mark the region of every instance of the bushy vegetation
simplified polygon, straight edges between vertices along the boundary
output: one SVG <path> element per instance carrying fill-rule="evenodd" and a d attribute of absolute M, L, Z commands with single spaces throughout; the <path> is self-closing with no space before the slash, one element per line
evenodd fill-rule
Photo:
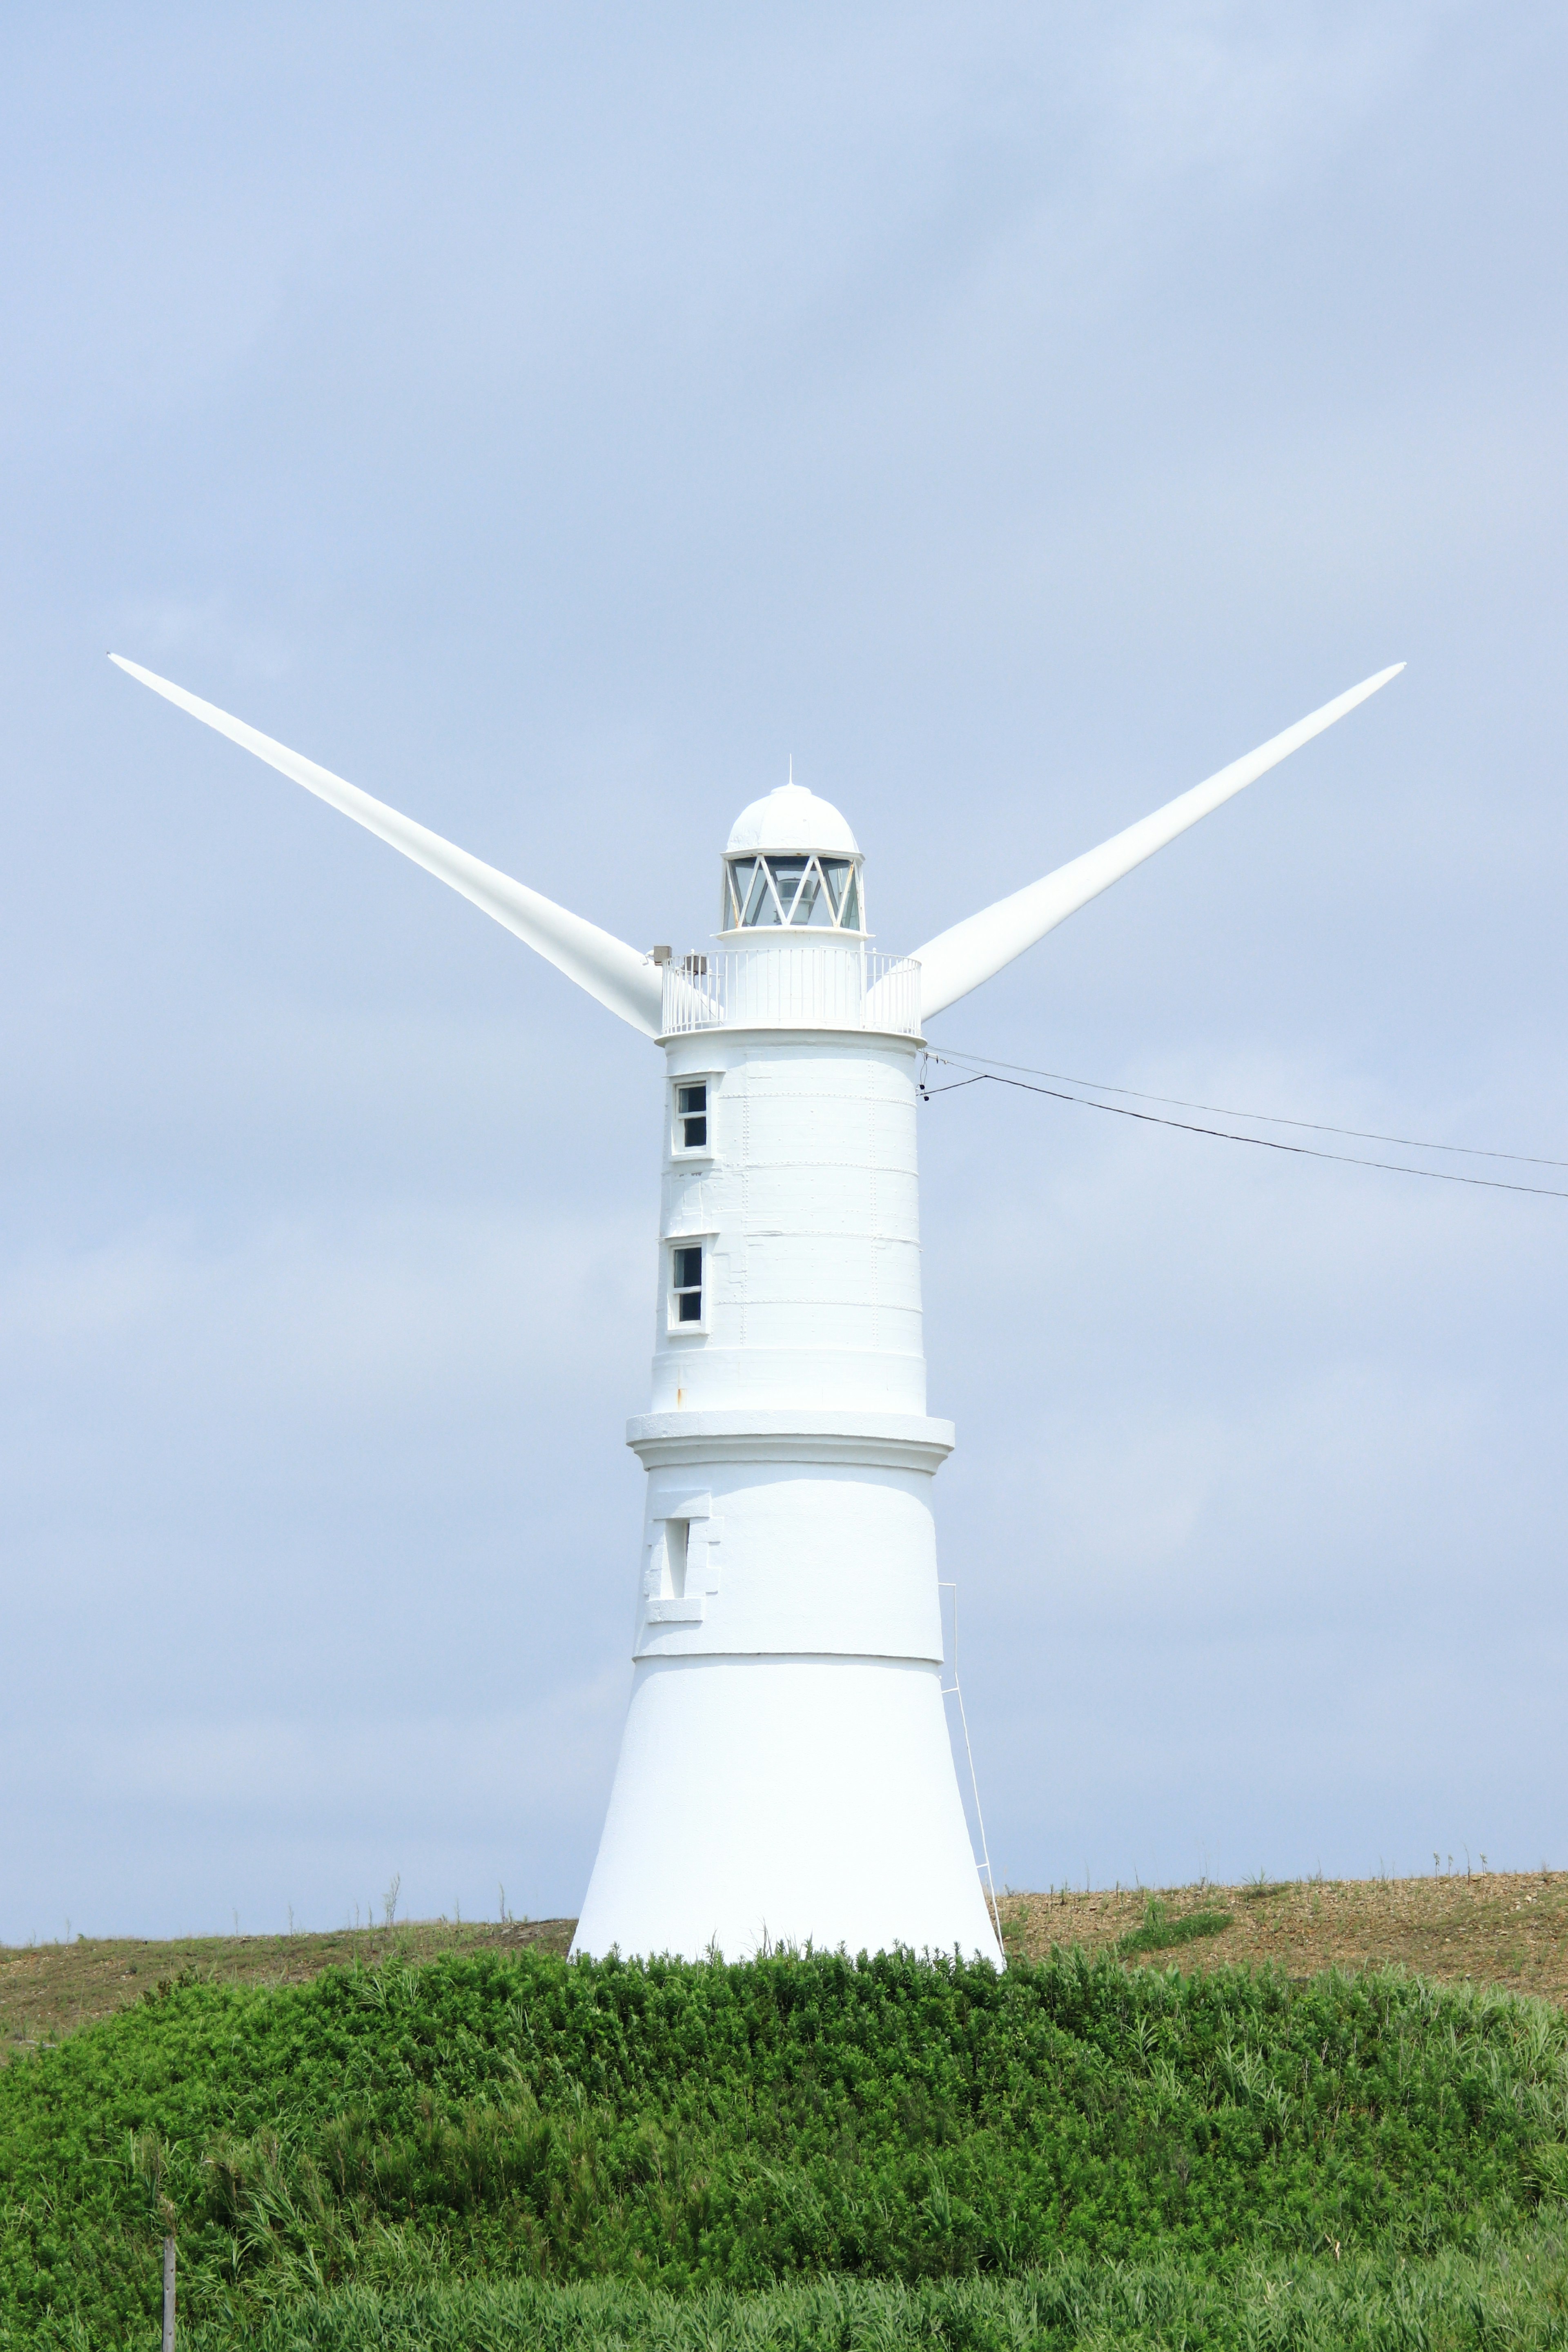
<path fill-rule="evenodd" d="M 1437 1989 L 1394 1973 L 1308 1982 L 1226 1971 L 1197 1978 L 1068 1958 L 1013 1969 L 784 1955 L 740 1966 L 594 1963 L 488 1953 L 412 1969 L 342 1969 L 282 1990 L 187 1981 L 0 2074 L 0 2341 L 148 2342 L 163 2227 L 178 2229 L 182 2305 L 195 2344 L 272 2343 L 921 2343 L 1026 2344 L 1077 2340 L 1016 2296 L 1087 2292 L 1108 2261 L 1143 2292 L 1202 2297 L 1238 2261 L 1296 2302 L 1336 2294 L 1347 2262 L 1387 2300 L 1419 2257 L 1497 2266 L 1496 2245 L 1555 2229 L 1568 2189 L 1568 2019 L 1545 2005 Z M 689 2333 L 713 2296 L 765 2287 L 746 2319 L 795 2334 Z M 1542 2256 L 1506 2292 L 1560 2297 L 1562 2269 Z M 1229 2343 L 1194 2307 L 1184 2341 Z"/>
<path fill-rule="evenodd" d="M 1172 1914 L 1163 1897 L 1150 1897 L 1142 1925 L 1118 1937 L 1114 1949 L 1119 1956 L 1131 1956 L 1143 1952 L 1163 1951 L 1223 1932 L 1232 1923 L 1232 1912 L 1210 1907 Z"/>
<path fill-rule="evenodd" d="M 679 2298 L 617 2281 L 563 2287 L 533 2283 L 479 2284 L 386 2296 L 354 2288 L 279 2312 L 255 2339 L 254 2352 L 1063 2352 L 1123 2346 L 1151 2352 L 1555 2352 L 1568 2342 L 1568 2240 L 1540 2229 L 1468 2254 L 1450 2250 L 1418 2262 L 1366 2256 L 1274 2263 L 1247 2258 L 1216 2268 L 1190 2257 L 1129 2264 L 1068 2256 L 1021 2278 L 947 2281 L 917 2284 L 832 2278 L 759 2291 L 699 2290 Z M 231 2336 L 199 2329 L 188 2352 L 226 2352 Z"/>

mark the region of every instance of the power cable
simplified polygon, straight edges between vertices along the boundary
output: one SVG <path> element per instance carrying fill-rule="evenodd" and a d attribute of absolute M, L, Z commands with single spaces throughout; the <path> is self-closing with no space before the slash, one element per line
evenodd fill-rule
<path fill-rule="evenodd" d="M 920 1087 L 924 1099 L 979 1083 L 994 1083 L 1135 1120 L 1279 1152 L 1483 1189 L 1495 1189 L 1542 1197 L 1568 1199 L 1568 1190 L 1518 1183 L 1504 1180 L 1392 1163 L 1276 1139 L 1237 1133 L 1096 1099 L 1092 1096 L 1068 1092 L 1064 1088 L 1030 1084 L 1024 1078 L 1005 1074 L 1006 1069 L 1019 1065 L 973 1070 L 970 1076 L 939 1087 Z M 927 1051 L 928 1063 L 945 1064 L 949 1057 Z M 1358 1131 L 1331 1129 L 1323 1131 L 1354 1134 Z M 963 1066 L 954 1056 L 949 1066 Z M 1547 1161 L 1537 1164 L 1555 1166 L 1565 1163 Z M 1315 1123 L 1289 1122 L 1309 1128 Z M 1240 1118 L 1246 1114 L 1218 1113 Z M 1496 1154 L 1510 1159 L 1522 1156 Z"/>
<path fill-rule="evenodd" d="M 1436 1152 L 1489 1158 L 1529 1166 L 1568 1168 L 1568 1160 L 1479 1147 L 1464 1147 L 1369 1130 L 1358 1130 L 1330 1123 L 1237 1109 L 1161 1095 L 973 1055 L 951 1048 L 942 1055 L 931 1054 L 927 1057 L 963 1066 L 971 1065 L 987 1071 L 1019 1072 L 1027 1076 L 1049 1079 L 1060 1085 L 1086 1087 L 1095 1094 L 1113 1094 L 1257 1124 L 1278 1125 Z"/>

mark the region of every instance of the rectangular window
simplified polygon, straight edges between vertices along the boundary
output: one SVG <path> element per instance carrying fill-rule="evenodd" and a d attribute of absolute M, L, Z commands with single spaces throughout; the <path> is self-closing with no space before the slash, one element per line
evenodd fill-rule
<path fill-rule="evenodd" d="M 708 1089 L 706 1080 L 677 1085 L 677 1110 L 679 1148 L 685 1150 L 706 1150 L 708 1144 Z"/>
<path fill-rule="evenodd" d="M 703 1251 L 701 1244 L 677 1246 L 673 1252 L 673 1277 L 674 1319 L 677 1324 L 697 1324 L 702 1320 L 703 1300 L 702 1293 Z"/>

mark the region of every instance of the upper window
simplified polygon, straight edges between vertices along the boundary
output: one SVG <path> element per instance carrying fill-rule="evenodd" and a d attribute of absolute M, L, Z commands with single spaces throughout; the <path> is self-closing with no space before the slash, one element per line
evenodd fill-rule
<path fill-rule="evenodd" d="M 708 1085 L 706 1080 L 679 1083 L 677 1087 L 677 1122 L 678 1148 L 685 1151 L 705 1151 L 708 1148 Z"/>
<path fill-rule="evenodd" d="M 772 927 L 826 928 L 858 932 L 864 929 L 858 860 L 815 855 L 748 855 L 727 859 L 723 927 L 727 929 Z"/>
<path fill-rule="evenodd" d="M 703 1308 L 703 1248 L 699 1244 L 676 1246 L 672 1253 L 672 1276 L 673 1321 L 679 1325 L 701 1323 Z"/>

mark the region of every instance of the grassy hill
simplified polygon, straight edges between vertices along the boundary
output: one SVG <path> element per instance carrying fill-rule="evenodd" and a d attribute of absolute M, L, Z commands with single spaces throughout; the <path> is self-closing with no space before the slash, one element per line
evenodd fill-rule
<path fill-rule="evenodd" d="M 1011 1969 L 786 1955 L 737 1966 L 565 1964 L 566 1921 L 168 1945 L 84 1942 L 0 1955 L 0 2014 L 14 2056 L 0 2072 L 0 2347 L 152 2345 L 163 2231 L 176 2231 L 186 2347 L 988 2347 L 1066 2345 L 1568 2347 L 1568 2019 L 1562 2003 L 1568 1877 L 1006 1897 Z M 1489 1957 L 1556 1994 L 1556 2003 L 1476 1987 Z M 1378 1961 L 1377 1935 L 1436 1968 L 1313 1970 L 1321 1959 Z"/>
<path fill-rule="evenodd" d="M 1172 1914 L 1224 1913 L 1226 1923 L 1211 1937 L 1184 1946 L 1183 1967 L 1271 1964 L 1298 1978 L 1331 1967 L 1358 1969 L 1397 1962 L 1440 1983 L 1489 1984 L 1568 2004 L 1568 1871 L 1522 1874 L 1449 1873 L 1415 1880 L 1268 1882 L 1168 1889 L 1159 1896 Z M 204 1980 L 274 1987 L 304 1982 L 331 1967 L 378 1965 L 391 1956 L 415 1965 L 447 1952 L 566 1950 L 576 1922 L 563 1918 L 489 1925 L 433 1921 L 315 1934 L 153 1940 L 79 1937 L 69 1942 L 0 1948 L 0 2066 L 15 2053 L 41 2047 L 139 2000 L 147 1990 L 194 1968 Z M 1145 1918 L 1149 1890 L 1076 1891 L 1065 1888 L 1046 1894 L 1006 1893 L 1000 1903 L 1006 1947 L 1013 1957 L 1043 1958 L 1053 1947 L 1113 1952 Z M 1117 1955 L 1131 1962 L 1164 1959 L 1173 1947 Z"/>
<path fill-rule="evenodd" d="M 146 2344 L 153 2315 L 162 2232 L 177 2231 L 188 2345 L 430 2343 L 1070 2343 L 1149 2340 L 1152 2309 L 1183 2342 L 1345 2341 L 1426 2302 L 1447 2341 L 1563 2342 L 1568 2323 L 1568 2016 L 1543 2002 L 1432 1985 L 1394 1970 L 1291 1981 L 1277 1970 L 1139 1969 L 1081 1953 L 1010 1969 L 786 1955 L 743 1965 L 570 1965 L 537 1944 L 335 1968 L 291 1985 L 179 1978 L 0 2074 L 0 2343 Z M 1258 2336 L 1288 2312 L 1295 2335 Z"/>

